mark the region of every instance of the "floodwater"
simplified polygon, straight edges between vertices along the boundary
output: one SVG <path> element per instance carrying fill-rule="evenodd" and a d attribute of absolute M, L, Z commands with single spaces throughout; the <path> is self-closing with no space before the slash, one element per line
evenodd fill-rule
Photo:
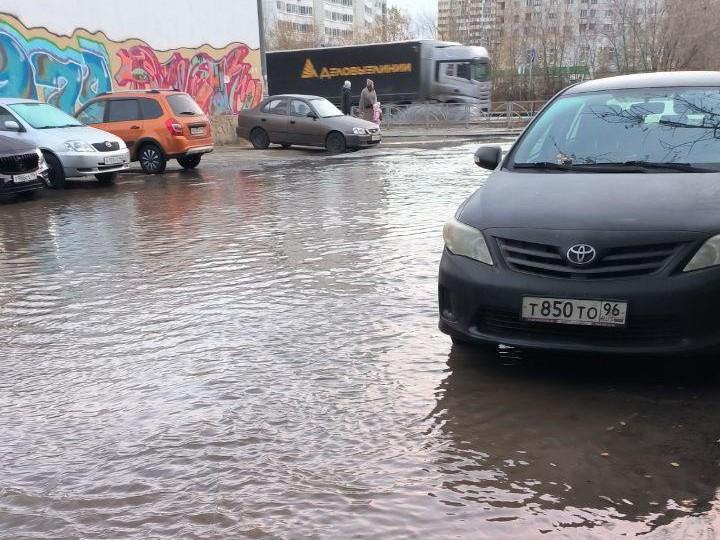
<path fill-rule="evenodd" d="M 0 539 L 76 539 L 269 539 L 630 538 L 715 538 L 720 506 L 720 381 L 712 362 L 530 356 L 504 348 L 497 353 L 456 347 L 436 329 L 436 276 L 443 222 L 486 176 L 472 164 L 473 144 L 442 147 L 398 148 L 328 160 L 313 153 L 304 161 L 262 168 L 245 163 L 248 155 L 212 157 L 195 173 L 172 172 L 160 177 L 127 174 L 115 188 L 76 187 L 29 202 L 0 205 Z"/>

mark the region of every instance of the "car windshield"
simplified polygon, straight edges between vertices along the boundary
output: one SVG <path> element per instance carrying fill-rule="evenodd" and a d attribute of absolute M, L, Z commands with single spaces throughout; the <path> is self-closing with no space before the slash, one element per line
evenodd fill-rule
<path fill-rule="evenodd" d="M 565 96 L 552 103 L 532 125 L 513 151 L 510 164 L 519 168 L 530 168 L 534 165 L 557 170 L 559 166 L 571 170 L 575 167 L 586 172 L 616 166 L 649 166 L 662 173 L 664 163 L 669 171 L 684 165 L 689 172 L 708 170 L 720 170 L 720 88 L 680 88 L 626 89 Z"/>
<path fill-rule="evenodd" d="M 334 105 L 328 100 L 323 98 L 324 99 L 316 99 L 311 101 L 312 104 L 316 111 L 319 116 L 323 118 L 339 116 L 343 116 L 342 112 Z"/>
<path fill-rule="evenodd" d="M 202 110 L 193 99 L 193 98 L 186 94 L 172 94 L 167 96 L 167 100 L 175 115 L 195 116 L 204 114 Z"/>
<path fill-rule="evenodd" d="M 8 105 L 8 107 L 21 117 L 27 123 L 34 128 L 39 129 L 57 128 L 81 126 L 84 125 L 73 117 L 54 106 L 44 103 L 34 103 L 20 103 Z"/>
<path fill-rule="evenodd" d="M 471 65 L 471 69 L 470 78 L 473 80 L 482 82 L 484 81 L 488 81 L 490 76 L 490 64 L 483 62 L 473 62 Z"/>

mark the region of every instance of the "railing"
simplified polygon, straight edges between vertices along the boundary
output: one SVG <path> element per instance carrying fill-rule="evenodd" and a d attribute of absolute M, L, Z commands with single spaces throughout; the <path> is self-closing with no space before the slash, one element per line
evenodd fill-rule
<path fill-rule="evenodd" d="M 448 103 L 423 103 L 407 105 L 383 105 L 383 127 L 406 126 L 443 127 L 452 125 L 457 126 L 476 127 L 480 124 L 490 127 L 523 127 L 534 117 L 545 103 L 544 101 L 515 101 L 493 103 L 489 110 L 480 105 L 474 104 Z M 359 116 L 358 109 L 354 106 L 352 115 Z"/>

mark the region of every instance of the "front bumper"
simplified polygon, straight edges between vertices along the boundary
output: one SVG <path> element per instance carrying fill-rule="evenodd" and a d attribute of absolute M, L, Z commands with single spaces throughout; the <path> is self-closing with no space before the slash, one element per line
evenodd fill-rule
<path fill-rule="evenodd" d="M 46 174 L 47 176 L 47 169 L 37 170 L 36 178 L 33 181 L 16 183 L 13 179 L 11 175 L 0 174 L 0 196 L 11 195 L 27 192 L 35 191 L 46 187 L 47 183 Z"/>
<path fill-rule="evenodd" d="M 103 173 L 108 173 L 121 171 L 128 168 L 130 161 L 130 157 L 129 150 L 125 148 L 120 150 L 108 152 L 71 152 L 59 153 L 58 157 L 63 165 L 66 177 L 75 177 L 90 176 Z M 122 163 L 105 164 L 106 158 L 122 158 Z"/>
<path fill-rule="evenodd" d="M 377 145 L 382 142 L 382 135 L 378 133 L 374 135 L 346 135 L 347 146 L 353 148 L 369 147 Z"/>
<path fill-rule="evenodd" d="M 551 278 L 514 271 L 501 265 L 489 266 L 467 258 L 455 255 L 445 250 L 440 264 L 439 285 L 440 330 L 469 342 L 503 344 L 522 348 L 605 353 L 668 354 L 720 349 L 720 334 L 717 330 L 720 319 L 720 269 L 710 269 L 684 274 L 659 275 L 634 278 L 589 281 Z M 522 321 L 520 314 L 523 296 L 580 299 L 606 299 L 623 300 L 629 303 L 626 328 L 592 327 Z"/>

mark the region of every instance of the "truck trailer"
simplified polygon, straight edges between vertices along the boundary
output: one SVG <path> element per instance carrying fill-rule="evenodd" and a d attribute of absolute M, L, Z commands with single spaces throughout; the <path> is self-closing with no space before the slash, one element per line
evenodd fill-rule
<path fill-rule="evenodd" d="M 353 98 L 356 103 L 367 79 L 373 80 L 379 101 L 384 104 L 407 104 L 423 102 L 466 103 L 478 104 L 484 109 L 490 109 L 490 58 L 485 48 L 435 40 L 420 40 L 379 44 L 318 48 L 272 52 L 266 54 L 269 95 L 286 94 L 302 94 L 322 96 L 337 104 L 340 100 L 342 87 L 345 80 L 351 81 Z"/>

